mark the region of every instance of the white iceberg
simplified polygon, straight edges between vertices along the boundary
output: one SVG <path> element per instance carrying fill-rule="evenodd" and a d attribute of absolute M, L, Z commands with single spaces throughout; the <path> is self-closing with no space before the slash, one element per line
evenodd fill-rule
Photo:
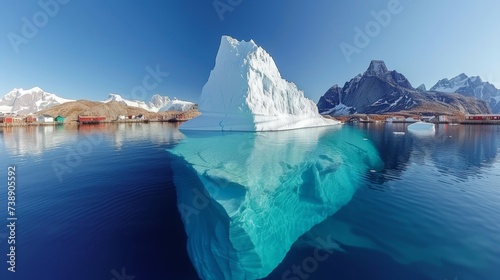
<path fill-rule="evenodd" d="M 348 202 L 359 185 L 362 177 L 372 170 L 381 168 L 381 161 L 376 150 L 370 141 L 365 141 L 361 133 L 351 128 L 340 128 L 323 127 L 279 132 L 237 133 L 187 131 L 185 139 L 169 151 L 173 154 L 172 164 L 179 208 L 188 238 L 187 247 L 189 255 L 200 277 L 207 280 L 244 279 L 257 279 L 267 276 L 283 259 L 295 241 L 315 225 L 323 221 Z"/>
<path fill-rule="evenodd" d="M 407 126 L 408 131 L 414 133 L 414 134 L 425 135 L 433 135 L 435 132 L 435 124 L 431 123 L 423 122 L 417 122 Z"/>
<path fill-rule="evenodd" d="M 184 124 L 179 129 L 184 130 L 241 131 L 264 131 L 285 130 L 309 127 L 325 126 L 339 124 L 338 121 L 327 119 L 319 114 L 316 104 L 311 100 L 305 97 L 303 92 L 298 89 L 296 85 L 283 79 L 273 59 L 267 52 L 252 41 L 238 41 L 228 36 L 223 35 L 217 55 L 215 67 L 211 72 L 207 82 L 203 88 L 199 103 L 200 116 Z"/>

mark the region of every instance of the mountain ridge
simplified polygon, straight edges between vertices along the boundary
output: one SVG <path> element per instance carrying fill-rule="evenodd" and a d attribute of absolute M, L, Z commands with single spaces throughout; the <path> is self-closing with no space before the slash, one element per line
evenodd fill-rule
<path fill-rule="evenodd" d="M 434 91 L 423 91 L 421 86 L 416 90 L 403 74 L 399 73 L 395 70 L 388 70 L 384 62 L 380 60 L 372 60 L 368 68 L 363 74 L 359 74 L 344 84 L 342 88 L 337 85 L 332 86 L 320 99 L 317 104 L 320 113 L 334 116 L 347 115 L 356 113 L 367 114 L 378 114 L 391 113 L 403 111 L 424 112 L 429 112 L 445 114 L 465 114 L 490 113 L 491 111 L 487 103 L 483 101 L 474 99 L 466 96 L 449 93 Z"/>
<path fill-rule="evenodd" d="M 478 76 L 468 76 L 464 73 L 462 73 L 450 79 L 446 78 L 440 80 L 429 90 L 433 91 L 448 92 L 453 92 L 461 94 L 465 96 L 471 97 L 482 100 L 486 101 L 489 105 L 493 113 L 500 113 L 500 89 L 498 89 L 492 84 L 486 81 L 484 81 Z"/>
<path fill-rule="evenodd" d="M 38 87 L 34 87 L 30 89 L 15 88 L 0 99 L 0 113 L 12 113 L 20 115 L 25 115 L 34 114 L 54 106 L 76 101 L 76 100 L 63 98 L 55 94 L 47 92 Z M 127 100 L 120 95 L 115 93 L 110 93 L 107 99 L 100 102 L 103 103 L 114 101 L 133 107 L 141 108 L 154 113 L 174 110 L 175 111 L 185 111 L 197 108 L 194 102 L 179 100 L 175 98 L 171 99 L 167 96 L 162 96 L 158 94 L 153 95 L 148 103 L 144 101 L 132 100 Z M 87 100 L 91 102 L 99 102 L 97 101 Z"/>

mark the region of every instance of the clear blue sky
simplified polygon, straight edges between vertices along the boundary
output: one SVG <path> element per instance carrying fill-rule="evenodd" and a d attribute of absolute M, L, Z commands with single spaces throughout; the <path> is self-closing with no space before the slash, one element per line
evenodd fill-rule
<path fill-rule="evenodd" d="M 143 84 L 142 79 L 149 74 L 145 67 L 158 68 L 170 74 L 145 92 L 146 100 L 155 93 L 196 101 L 214 63 L 221 35 L 230 35 L 238 39 L 252 39 L 271 54 L 279 68 L 283 77 L 297 84 L 315 102 L 333 84 L 343 84 L 358 73 L 363 73 L 372 59 L 384 59 L 389 69 L 395 69 L 405 75 L 415 87 L 423 83 L 430 87 L 443 77 L 451 78 L 463 72 L 469 75 L 478 75 L 500 87 L 500 2 L 495 0 L 461 1 L 399 0 L 377 0 L 308 1 L 304 0 L 219 0 L 220 3 L 236 3 L 232 10 L 224 12 L 222 21 L 213 5 L 214 0 L 156 0 L 128 1 L 60 0 L 58 11 L 48 15 L 36 1 L 0 0 L 0 96 L 17 87 L 28 88 L 36 86 L 66 98 L 77 99 L 104 100 L 109 93 L 120 93 L 126 98 L 134 97 L 133 89 Z M 396 5 L 392 9 L 391 19 L 382 25 L 370 23 L 375 17 L 370 13 L 388 10 L 389 5 Z M 365 31 L 367 25 L 371 30 L 370 42 L 355 42 L 356 26 Z M 347 59 L 340 46 L 343 42 L 357 48 Z M 28 29 L 23 36 L 24 17 L 37 28 L 35 33 Z M 49 3 L 57 0 L 40 0 Z"/>

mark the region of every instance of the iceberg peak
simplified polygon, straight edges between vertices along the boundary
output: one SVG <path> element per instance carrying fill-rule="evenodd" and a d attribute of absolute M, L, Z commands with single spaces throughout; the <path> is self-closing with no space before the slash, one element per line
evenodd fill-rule
<path fill-rule="evenodd" d="M 267 131 L 295 129 L 299 128 L 324 126 L 338 124 L 339 122 L 321 117 L 313 101 L 305 97 L 303 92 L 294 84 L 283 79 L 272 57 L 262 48 L 256 45 L 254 41 L 239 41 L 229 36 L 222 36 L 220 46 L 216 58 L 215 67 L 211 72 L 209 78 L 202 91 L 199 104 L 201 116 L 181 126 L 183 130 Z"/>

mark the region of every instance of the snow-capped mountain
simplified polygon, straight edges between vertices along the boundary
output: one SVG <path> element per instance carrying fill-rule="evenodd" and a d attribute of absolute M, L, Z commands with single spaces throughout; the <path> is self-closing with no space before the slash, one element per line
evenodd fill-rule
<path fill-rule="evenodd" d="M 419 111 L 432 111 L 437 113 L 441 113 L 457 111 L 464 113 L 486 113 L 490 111 L 486 103 L 477 101 L 475 99 L 442 92 L 434 92 L 424 91 L 422 86 L 417 89 L 413 88 L 410 82 L 401 74 L 394 70 L 389 71 L 383 61 L 375 60 L 370 63 L 368 68 L 363 75 L 359 74 L 344 85 L 341 89 L 337 84 L 330 88 L 320 99 L 317 105 L 319 109 L 320 113 L 336 116 L 356 113 L 369 114 L 377 114 L 415 109 Z"/>
<path fill-rule="evenodd" d="M 484 100 L 488 102 L 491 108 L 494 113 L 500 113 L 500 90 L 493 85 L 488 82 L 483 81 L 479 76 L 473 76 L 469 77 L 463 73 L 451 79 L 450 80 L 446 78 L 439 81 L 431 89 L 431 91 L 448 92 L 453 92 L 462 94 L 462 95 Z"/>
<path fill-rule="evenodd" d="M 73 101 L 73 100 L 62 98 L 54 94 L 43 91 L 40 87 L 35 87 L 27 90 L 21 88 L 13 90 L 5 95 L 0 101 L 0 112 L 5 113 L 13 113 L 17 114 L 22 115 L 32 114 L 44 109 L 57 105 Z"/>
<path fill-rule="evenodd" d="M 186 111 L 195 108 L 195 104 L 191 102 L 179 100 L 175 98 L 172 100 L 167 96 L 163 96 L 156 94 L 152 96 L 151 100 L 147 104 L 145 101 L 135 100 L 128 100 L 117 94 L 109 94 L 108 99 L 102 102 L 107 103 L 113 101 L 117 102 L 122 103 L 128 106 L 141 108 L 147 110 L 151 112 L 162 112 L 171 110 L 178 111 Z"/>
<path fill-rule="evenodd" d="M 401 74 L 395 71 L 389 71 L 383 61 L 375 60 L 370 63 L 368 68 L 363 75 L 359 74 L 349 81 L 341 88 L 336 84 L 326 92 L 320 99 L 318 103 L 319 110 L 322 114 L 341 115 L 356 113 L 380 113 L 410 109 L 416 105 L 416 101 L 411 97 L 411 93 L 416 91 L 411 85 L 409 81 Z"/>
<path fill-rule="evenodd" d="M 174 98 L 174 99 L 167 101 L 169 102 L 164 103 L 162 107 L 157 111 L 159 112 L 172 111 L 185 111 L 190 110 L 196 108 L 196 104 L 192 102 L 180 100 L 175 97 Z"/>
<path fill-rule="evenodd" d="M 318 110 L 313 101 L 305 97 L 303 92 L 294 84 L 283 79 L 272 57 L 252 40 L 248 41 L 239 41 L 228 36 L 222 36 L 216 59 L 215 66 L 202 90 L 199 106 L 201 116 L 182 125 L 181 129 L 202 130 L 222 130 L 259 131 L 293 129 L 304 127 L 322 126 L 336 124 L 337 122 L 325 118 L 318 114 Z"/>
<path fill-rule="evenodd" d="M 133 101 L 122 98 L 122 96 L 118 94 L 114 94 L 112 93 L 108 95 L 108 98 L 102 103 L 106 103 L 114 101 L 116 102 L 123 103 L 128 106 L 141 108 L 150 111 L 151 109 L 151 107 L 143 101 L 133 100 Z"/>

